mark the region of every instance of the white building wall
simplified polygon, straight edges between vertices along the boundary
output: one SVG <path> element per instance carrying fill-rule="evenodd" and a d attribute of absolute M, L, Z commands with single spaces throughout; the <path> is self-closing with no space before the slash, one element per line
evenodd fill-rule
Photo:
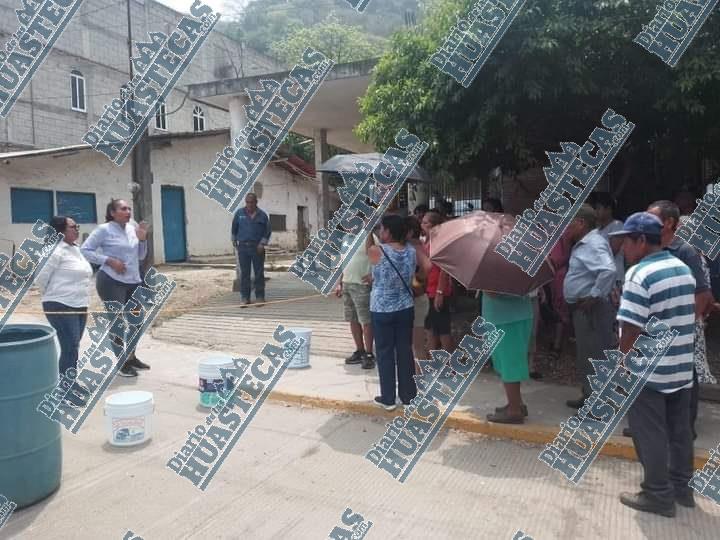
<path fill-rule="evenodd" d="M 156 264 L 164 261 L 161 191 L 163 185 L 179 186 L 184 188 L 187 249 L 188 256 L 193 257 L 231 254 L 230 232 L 232 216 L 196 190 L 193 186 L 209 168 L 217 152 L 230 142 L 227 133 L 218 135 L 176 139 L 169 143 L 153 142 L 152 158 L 153 182 L 153 216 L 151 220 Z M 100 223 L 104 222 L 105 208 L 111 197 L 133 200 L 128 188 L 130 181 L 130 159 L 120 168 L 109 162 L 106 157 L 94 151 L 83 150 L 70 155 L 42 156 L 10 159 L 8 163 L 0 162 L 0 238 L 12 240 L 18 245 L 30 234 L 32 224 L 11 224 L 10 187 L 96 193 L 97 216 Z M 274 232 L 270 244 L 296 250 L 297 236 L 297 205 L 307 206 L 310 223 L 310 235 L 317 231 L 317 186 L 315 182 L 292 174 L 276 165 L 269 164 L 258 179 L 263 186 L 259 206 L 269 214 L 286 214 L 286 232 Z M 92 231 L 96 224 L 81 224 L 81 235 Z M 8 243 L 0 242 L 0 251 L 8 252 Z"/>
<path fill-rule="evenodd" d="M 129 64 L 127 42 L 127 9 L 125 1 L 109 0 L 85 0 L 6 118 L 0 118 L 0 151 L 29 148 L 48 148 L 80 143 L 89 126 L 96 122 L 107 104 L 120 95 L 120 87 L 129 81 Z M 194 106 L 201 106 L 206 116 L 206 130 L 228 127 L 230 123 L 228 112 L 187 99 L 184 89 L 187 84 L 273 72 L 282 69 L 276 62 L 240 44 L 217 31 L 213 31 L 167 98 L 168 130 L 172 132 L 185 132 L 193 130 L 192 113 Z M 140 1 L 131 0 L 133 41 L 147 41 L 149 31 L 161 31 L 169 34 L 181 18 L 181 14 L 153 0 Z M 14 10 L 21 6 L 20 0 L 0 0 L 0 44 L 5 43 L 19 27 Z M 70 74 L 72 70 L 79 70 L 85 78 L 86 112 L 72 111 L 70 105 L 71 96 Z M 151 118 L 150 133 L 155 132 L 155 122 Z M 193 2 L 188 0 L 186 11 Z"/>
<path fill-rule="evenodd" d="M 81 151 L 71 155 L 57 156 L 42 156 L 10 160 L 10 163 L 0 162 L 0 238 L 13 241 L 17 246 L 26 238 L 31 237 L 32 224 L 26 223 L 12 224 L 10 188 L 42 189 L 56 191 L 72 191 L 96 194 L 96 211 L 99 222 L 104 222 L 105 208 L 111 197 L 133 200 L 128 188 L 130 177 L 130 168 L 129 161 L 120 167 L 111 164 L 107 159 L 93 151 Z M 82 223 L 80 234 L 90 233 L 96 224 Z M 3 242 L 0 249 L 7 254 L 8 244 Z"/>
<path fill-rule="evenodd" d="M 152 153 L 154 218 L 153 222 L 157 238 L 162 240 L 162 230 L 160 201 L 162 185 L 180 186 L 184 188 L 186 215 L 186 230 L 188 255 L 196 257 L 229 254 L 233 252 L 230 240 L 232 215 L 194 189 L 195 184 L 210 167 L 217 152 L 230 143 L 228 134 L 184 139 L 173 139 L 170 146 L 154 147 Z M 259 207 L 269 214 L 286 214 L 286 232 L 273 232 L 270 244 L 296 250 L 297 238 L 297 206 L 308 206 L 311 235 L 317 230 L 317 186 L 315 182 L 293 174 L 273 164 L 269 164 L 258 179 L 262 186 L 262 196 L 259 200 Z M 163 253 L 156 246 L 156 257 Z"/>

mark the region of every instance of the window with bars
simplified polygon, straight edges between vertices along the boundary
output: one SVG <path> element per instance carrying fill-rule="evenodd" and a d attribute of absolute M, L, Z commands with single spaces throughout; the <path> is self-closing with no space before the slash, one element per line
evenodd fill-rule
<path fill-rule="evenodd" d="M 72 69 L 71 74 L 71 109 L 80 112 L 86 112 L 85 79 L 81 72 Z"/>

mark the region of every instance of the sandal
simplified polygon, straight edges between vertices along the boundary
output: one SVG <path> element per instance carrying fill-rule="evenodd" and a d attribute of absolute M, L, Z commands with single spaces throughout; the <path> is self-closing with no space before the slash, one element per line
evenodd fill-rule
<path fill-rule="evenodd" d="M 510 424 L 524 424 L 524 416 L 511 416 L 507 414 L 507 411 L 504 411 L 493 414 L 488 414 L 486 417 L 489 422 L 497 423 Z"/>
<path fill-rule="evenodd" d="M 496 407 L 495 410 L 496 413 L 506 413 L 507 409 L 508 409 L 508 405 L 506 405 L 502 407 Z M 527 405 L 523 404 L 521 406 L 521 410 L 524 417 L 528 417 L 528 410 Z"/>

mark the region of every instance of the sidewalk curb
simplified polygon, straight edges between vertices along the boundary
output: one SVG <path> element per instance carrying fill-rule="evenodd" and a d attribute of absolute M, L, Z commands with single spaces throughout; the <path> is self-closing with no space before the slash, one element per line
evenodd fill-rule
<path fill-rule="evenodd" d="M 510 425 L 504 424 L 495 424 L 481 419 L 473 414 L 462 412 L 452 412 L 443 425 L 443 429 L 453 429 L 468 433 L 474 433 L 502 439 L 538 444 L 544 444 L 552 442 L 559 431 L 559 427 L 536 424 Z M 401 413 L 400 408 L 393 412 L 384 411 L 370 402 L 358 402 L 332 399 L 274 391 L 269 394 L 270 401 L 290 403 L 313 408 L 338 410 L 349 413 L 391 419 Z M 600 451 L 600 455 L 634 461 L 638 461 L 637 455 L 630 439 L 623 437 L 611 436 Z M 694 468 L 701 469 L 709 459 L 709 452 L 704 449 L 695 449 Z"/>

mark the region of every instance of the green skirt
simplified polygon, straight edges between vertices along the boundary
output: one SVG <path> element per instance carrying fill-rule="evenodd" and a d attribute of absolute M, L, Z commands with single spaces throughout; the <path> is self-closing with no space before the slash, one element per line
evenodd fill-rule
<path fill-rule="evenodd" d="M 495 349 L 492 355 L 493 367 L 504 383 L 513 383 L 529 380 L 528 351 L 533 323 L 532 319 L 527 319 L 510 323 L 494 325 L 505 332 L 504 336 Z"/>

